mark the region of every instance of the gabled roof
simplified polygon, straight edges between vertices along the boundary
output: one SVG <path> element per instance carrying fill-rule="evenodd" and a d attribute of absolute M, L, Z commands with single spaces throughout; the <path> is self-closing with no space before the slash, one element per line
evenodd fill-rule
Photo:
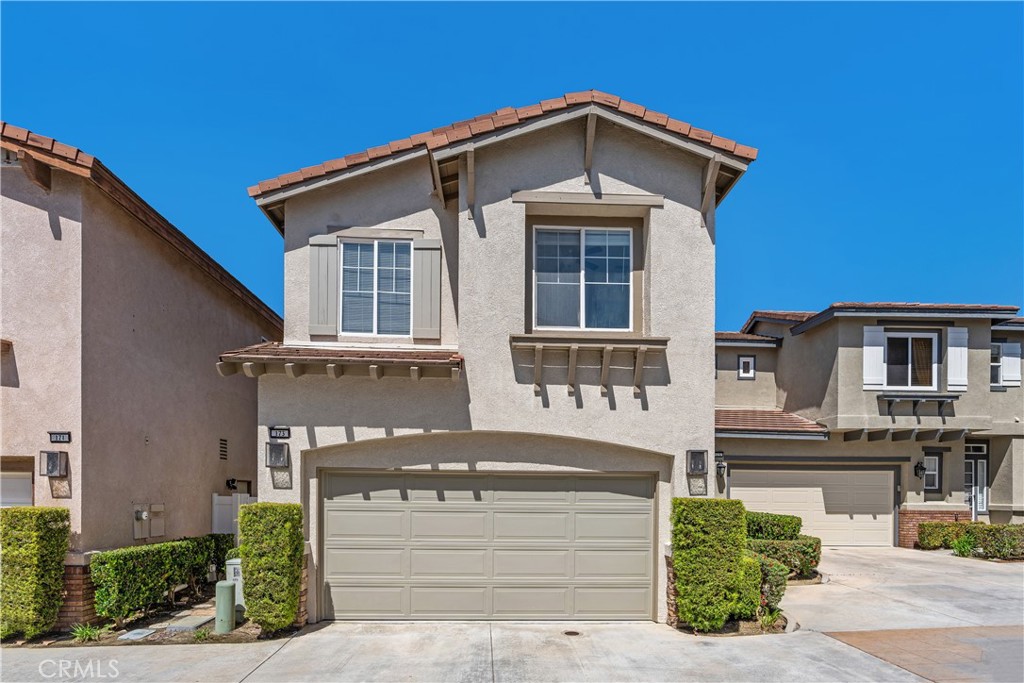
<path fill-rule="evenodd" d="M 573 93 L 521 107 L 506 107 L 493 112 L 420 133 L 265 180 L 248 188 L 249 195 L 259 201 L 281 190 L 293 187 L 309 181 L 349 171 L 418 150 L 440 153 L 453 146 L 494 134 L 498 131 L 519 126 L 533 119 L 539 119 L 561 111 L 595 106 L 604 111 L 622 115 L 668 134 L 674 138 L 696 144 L 712 152 L 732 158 L 745 165 L 757 158 L 757 149 L 726 138 L 613 95 L 594 90 Z"/>
<path fill-rule="evenodd" d="M 800 334 L 835 317 L 855 317 L 881 315 L 893 315 L 919 318 L 942 317 L 996 319 L 1010 319 L 1019 311 L 1019 307 L 1007 305 L 981 304 L 924 303 L 912 302 L 835 302 L 827 308 L 791 328 L 791 333 L 795 335 Z"/>
<path fill-rule="evenodd" d="M 750 331 L 757 322 L 796 323 L 803 322 L 817 314 L 813 311 L 791 311 L 769 310 L 754 310 L 740 329 L 743 333 L 749 333 Z"/>
<path fill-rule="evenodd" d="M 33 182 L 48 191 L 51 168 L 75 175 L 91 182 L 114 202 L 180 253 L 191 263 L 222 286 L 266 321 L 280 336 L 283 323 L 281 317 L 132 190 L 97 158 L 77 148 L 6 122 L 0 122 L 0 147 L 16 154 L 25 172 Z"/>

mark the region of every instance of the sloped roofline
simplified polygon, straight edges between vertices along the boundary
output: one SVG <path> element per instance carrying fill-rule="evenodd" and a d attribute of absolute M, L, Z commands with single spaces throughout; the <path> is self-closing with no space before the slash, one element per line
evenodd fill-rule
<path fill-rule="evenodd" d="M 643 131 L 660 134 L 709 158 L 720 154 L 724 164 L 742 172 L 748 164 L 757 158 L 758 150 L 610 94 L 594 90 L 573 93 L 519 108 L 510 107 L 397 140 L 262 181 L 248 188 L 249 195 L 263 208 L 300 192 L 323 186 L 323 180 L 343 177 L 357 171 L 370 170 L 385 163 L 405 160 L 429 154 L 442 158 L 462 152 L 464 146 L 477 144 L 489 138 L 505 137 L 509 130 L 546 121 L 552 124 L 563 122 L 569 114 L 585 115 L 592 112 L 613 120 L 622 119 L 641 124 Z"/>
<path fill-rule="evenodd" d="M 962 318 L 987 318 L 995 320 L 1011 320 L 1018 313 L 1020 307 L 1009 305 L 981 304 L 922 303 L 918 302 L 836 302 L 820 312 L 790 311 L 775 311 L 757 310 L 752 313 L 740 330 L 748 334 L 758 322 L 774 322 L 791 323 L 790 330 L 793 335 L 798 335 L 835 317 L 859 317 L 883 314 L 896 315 L 903 317 L 935 317 L 940 316 Z"/>
<path fill-rule="evenodd" d="M 49 169 L 57 169 L 88 180 L 113 201 L 181 254 L 198 269 L 216 282 L 270 325 L 280 337 L 283 329 L 282 318 L 224 268 L 144 200 L 95 157 L 77 148 L 6 122 L 0 122 L 0 147 L 16 154 L 23 165 L 33 168 L 39 163 Z"/>

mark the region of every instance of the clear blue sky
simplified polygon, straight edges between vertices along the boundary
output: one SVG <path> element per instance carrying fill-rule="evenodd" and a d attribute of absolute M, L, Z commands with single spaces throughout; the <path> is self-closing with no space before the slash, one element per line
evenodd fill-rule
<path fill-rule="evenodd" d="M 282 305 L 282 242 L 244 190 L 256 181 L 498 108 L 532 103 L 573 90 L 599 88 L 761 149 L 761 156 L 718 212 L 718 328 L 735 330 L 753 308 L 817 309 L 840 300 L 1024 303 L 1024 149 L 1023 4 L 593 4 L 538 5 L 158 4 L 3 4 L 0 8 L 2 52 L 0 113 L 5 120 L 93 152 L 164 215 L 278 311 Z"/>

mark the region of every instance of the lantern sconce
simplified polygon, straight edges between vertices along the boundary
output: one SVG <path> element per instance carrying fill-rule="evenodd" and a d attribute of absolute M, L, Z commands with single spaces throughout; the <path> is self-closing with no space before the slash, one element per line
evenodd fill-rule
<path fill-rule="evenodd" d="M 926 467 L 923 461 L 920 461 L 914 466 L 913 471 L 916 477 L 920 479 L 923 479 L 926 472 Z"/>
<path fill-rule="evenodd" d="M 715 461 L 716 471 L 718 476 L 724 478 L 727 471 L 727 467 L 724 456 L 724 453 L 720 452 L 715 452 Z"/>

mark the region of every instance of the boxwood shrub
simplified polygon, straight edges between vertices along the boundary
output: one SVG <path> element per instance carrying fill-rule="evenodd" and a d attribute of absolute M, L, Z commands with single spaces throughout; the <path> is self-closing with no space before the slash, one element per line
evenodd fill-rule
<path fill-rule="evenodd" d="M 970 531 L 986 525 L 981 522 L 921 522 L 918 527 L 918 544 L 922 549 L 929 550 L 942 548 L 951 549 L 955 541 Z"/>
<path fill-rule="evenodd" d="M 786 565 L 765 555 L 746 550 L 748 555 L 756 559 L 759 564 L 761 576 L 761 585 L 760 589 L 762 605 L 770 609 L 776 609 L 780 604 L 785 592 L 790 571 Z"/>
<path fill-rule="evenodd" d="M 0 637 L 5 638 L 20 633 L 30 640 L 54 628 L 63 598 L 64 560 L 68 549 L 70 520 L 68 508 L 51 507 L 10 507 L 0 509 Z"/>
<path fill-rule="evenodd" d="M 235 541 L 234 534 L 209 534 L 208 537 L 212 540 L 213 544 L 211 563 L 217 567 L 217 571 L 221 572 L 225 571 L 225 563 L 228 558 L 228 553 L 235 545 Z"/>
<path fill-rule="evenodd" d="M 803 522 L 799 516 L 778 514 L 761 512 L 747 511 L 746 516 L 748 538 L 768 540 L 796 540 L 800 533 Z"/>
<path fill-rule="evenodd" d="M 979 524 L 972 528 L 973 535 L 984 556 L 996 559 L 1024 559 L 1024 524 Z"/>
<path fill-rule="evenodd" d="M 91 560 L 91 576 L 95 589 L 95 602 L 97 615 L 115 619 L 118 624 L 139 610 L 146 611 L 152 606 L 170 598 L 170 589 L 185 583 L 195 591 L 205 579 L 218 545 L 225 542 L 208 535 L 161 543 L 128 547 L 96 553 Z"/>
<path fill-rule="evenodd" d="M 738 592 L 731 616 L 738 619 L 749 619 L 755 616 L 761 601 L 762 576 L 760 562 L 746 551 L 741 558 L 738 586 Z"/>
<path fill-rule="evenodd" d="M 771 540 L 751 539 L 747 541 L 749 549 L 758 554 L 762 554 L 784 564 L 794 574 L 798 576 L 807 576 L 819 565 L 821 556 L 821 542 L 819 538 L 800 534 L 795 540 Z"/>
<path fill-rule="evenodd" d="M 303 518 L 301 504 L 261 503 L 240 505 L 239 519 L 240 553 L 243 578 L 243 587 L 247 618 L 258 624 L 264 632 L 271 633 L 287 627 L 295 621 L 298 611 L 301 586 L 302 561 L 304 546 L 302 524 Z"/>
<path fill-rule="evenodd" d="M 746 537 L 746 526 L 743 503 L 737 500 L 694 498 L 678 498 L 673 500 L 671 520 L 672 530 L 673 564 L 676 575 L 678 618 L 696 631 L 712 631 L 720 629 L 737 609 L 740 599 L 743 575 L 742 562 Z M 246 542 L 243 531 L 243 549 Z M 245 580 L 248 587 L 249 578 L 247 574 Z"/>

